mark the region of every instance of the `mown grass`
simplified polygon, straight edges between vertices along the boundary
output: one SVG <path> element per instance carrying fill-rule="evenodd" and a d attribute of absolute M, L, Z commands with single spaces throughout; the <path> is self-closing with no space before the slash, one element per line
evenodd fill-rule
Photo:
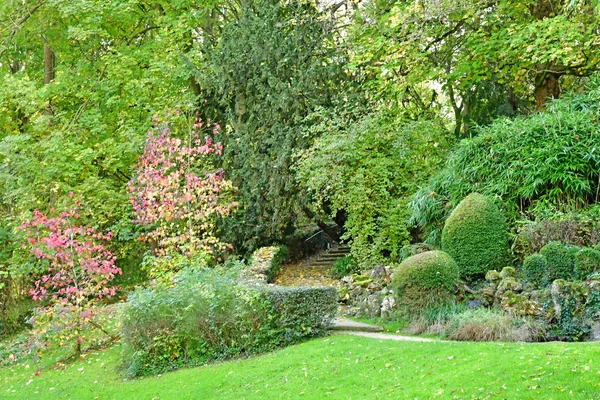
<path fill-rule="evenodd" d="M 33 363 L 18 364 L 0 368 L 0 398 L 5 399 L 289 399 L 315 399 L 452 398 L 600 399 L 600 345 L 588 343 L 517 344 L 449 342 L 429 343 L 399 342 L 340 335 L 310 341 L 259 357 L 182 370 L 151 378 L 126 380 L 119 369 L 120 347 L 118 343 L 106 350 L 88 353 L 84 358 L 61 369 L 44 368 L 36 375 L 38 365 Z"/>

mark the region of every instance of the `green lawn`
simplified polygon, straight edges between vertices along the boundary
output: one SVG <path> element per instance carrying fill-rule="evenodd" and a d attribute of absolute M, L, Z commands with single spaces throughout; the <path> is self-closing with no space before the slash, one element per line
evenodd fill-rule
<path fill-rule="evenodd" d="M 125 380 L 118 369 L 120 346 L 116 345 L 106 350 L 89 354 L 81 361 L 68 365 L 65 370 L 44 369 L 36 376 L 37 366 L 32 363 L 0 368 L 0 398 L 7 399 L 258 399 L 300 398 L 309 399 L 333 398 L 346 399 L 465 398 L 600 399 L 600 344 L 583 343 L 521 344 L 449 342 L 425 343 L 385 341 L 343 335 L 317 339 L 270 354 L 254 358 L 183 370 L 145 379 Z"/>

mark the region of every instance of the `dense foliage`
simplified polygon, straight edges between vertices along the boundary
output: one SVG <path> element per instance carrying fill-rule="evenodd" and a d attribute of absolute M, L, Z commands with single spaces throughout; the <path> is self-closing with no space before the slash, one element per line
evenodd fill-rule
<path fill-rule="evenodd" d="M 413 201 L 413 221 L 426 230 L 433 241 L 439 239 L 438 234 L 444 220 L 454 206 L 470 193 L 476 191 L 485 195 L 501 198 L 509 220 L 514 221 L 522 215 L 534 217 L 560 210 L 566 211 L 597 202 L 600 164 L 600 153 L 596 150 L 600 139 L 598 118 L 600 93 L 598 81 L 594 81 L 589 91 L 552 102 L 547 111 L 513 119 L 497 119 L 489 126 L 479 128 L 476 137 L 462 141 L 450 156 L 443 170 L 432 179 L 429 184 L 418 192 Z"/>
<path fill-rule="evenodd" d="M 253 353 L 321 333 L 333 308 L 331 289 L 267 289 L 286 256 L 278 244 L 285 243 L 293 256 L 305 256 L 326 244 L 348 243 L 352 257 L 341 260 L 332 271 L 339 276 L 378 264 L 424 260 L 426 267 L 403 268 L 405 284 L 395 283 L 407 307 L 447 306 L 456 264 L 463 278 L 495 277 L 477 299 L 470 286 L 461 286 L 460 299 L 505 307 L 505 311 L 549 319 L 557 338 L 581 339 L 591 336 L 598 270 L 600 234 L 600 40 L 600 3 L 596 0 L 355 1 L 277 0 L 9 0 L 0 3 L 0 334 L 11 333 L 29 323 L 64 320 L 74 333 L 66 337 L 79 343 L 78 326 L 96 323 L 92 308 L 121 286 L 122 294 L 139 285 L 128 306 L 132 322 L 126 326 L 132 372 L 144 373 L 236 355 Z M 460 329 L 506 321 L 483 313 L 466 315 Z M 207 271 L 201 268 L 254 256 L 239 281 L 236 267 Z M 525 283 L 514 269 L 494 270 L 524 260 Z M 72 211 L 72 192 L 86 205 Z M 380 291 L 381 298 L 392 308 L 393 297 Z M 359 291 L 375 286 L 366 278 Z M 509 254 L 509 230 L 515 239 Z M 450 253 L 423 253 L 438 248 Z M 32 301 L 45 306 L 33 311 Z"/>
<path fill-rule="evenodd" d="M 401 248 L 412 240 L 408 221 L 409 217 L 407 203 L 412 193 L 438 169 L 452 141 L 448 139 L 446 130 L 439 120 L 408 120 L 397 110 L 393 109 L 366 116 L 356 123 L 351 123 L 352 114 L 340 117 L 326 118 L 319 128 L 324 131 L 323 135 L 303 157 L 300 163 L 299 179 L 310 191 L 316 205 L 324 212 L 334 218 L 341 213 L 346 216 L 344 238 L 351 242 L 353 254 L 360 263 L 381 261 L 387 257 L 397 260 Z"/>
<path fill-rule="evenodd" d="M 452 212 L 445 223 L 441 239 L 442 249 L 452 256 L 459 267 L 461 278 L 470 279 L 484 276 L 487 271 L 495 269 L 500 270 L 509 263 L 508 230 L 504 216 L 492 200 L 478 193 L 473 193 L 466 197 Z"/>
<path fill-rule="evenodd" d="M 328 107 L 345 76 L 342 72 L 343 54 L 335 54 L 328 36 L 333 33 L 327 16 L 319 12 L 316 4 L 309 1 L 282 2 L 271 0 L 261 0 L 244 5 L 236 22 L 227 25 L 215 46 L 206 51 L 211 71 L 206 78 L 224 112 L 228 122 L 228 130 L 224 136 L 225 147 L 225 164 L 232 180 L 239 190 L 240 213 L 231 223 L 228 237 L 243 249 L 250 250 L 274 240 L 284 241 L 299 225 L 298 215 L 306 212 L 307 203 L 300 186 L 296 182 L 292 167 L 296 151 L 307 148 L 312 142 L 313 137 L 307 133 L 307 116 L 318 106 Z"/>

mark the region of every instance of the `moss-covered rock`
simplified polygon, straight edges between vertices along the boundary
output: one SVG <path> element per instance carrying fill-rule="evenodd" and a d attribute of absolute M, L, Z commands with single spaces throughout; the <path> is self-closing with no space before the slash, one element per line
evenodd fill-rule
<path fill-rule="evenodd" d="M 504 295 L 501 301 L 501 306 L 503 310 L 511 312 L 511 313 L 526 316 L 536 316 L 540 315 L 542 308 L 540 304 L 534 300 L 532 300 L 528 294 L 524 293 L 517 294 L 517 293 L 511 291 L 507 291 Z"/>
<path fill-rule="evenodd" d="M 547 262 L 546 274 L 545 279 L 548 284 L 558 279 L 568 280 L 574 277 L 575 257 L 578 252 L 579 252 L 580 248 L 572 245 L 566 245 L 560 242 L 554 241 L 544 246 L 540 251 L 540 254 L 546 258 Z"/>
<path fill-rule="evenodd" d="M 392 286 L 400 304 L 404 305 L 415 311 L 424 307 L 432 302 L 442 301 L 446 294 L 450 294 L 455 288 L 457 284 L 459 276 L 459 271 L 456 262 L 446 253 L 442 251 L 430 251 L 410 257 L 401 263 L 395 270 L 392 276 Z"/>
<path fill-rule="evenodd" d="M 576 278 L 581 279 L 585 279 L 594 273 L 600 272 L 600 251 L 594 249 L 588 248 L 584 248 L 579 250 L 575 256 L 574 271 Z"/>
<path fill-rule="evenodd" d="M 526 279 L 530 282 L 539 287 L 543 286 L 546 282 L 546 279 L 548 264 L 546 257 L 540 254 L 536 253 L 525 258 L 523 264 L 523 272 Z"/>
<path fill-rule="evenodd" d="M 499 274 L 499 275 L 501 279 L 508 278 L 516 278 L 517 276 L 517 272 L 515 268 L 511 267 L 506 267 L 502 269 L 502 270 Z"/>
<path fill-rule="evenodd" d="M 572 340 L 579 341 L 588 334 L 590 329 L 589 322 L 586 317 L 586 305 L 589 289 L 585 283 L 581 282 L 571 282 L 561 279 L 553 281 L 550 291 L 553 311 L 552 332 L 557 339 L 570 341 Z"/>
<path fill-rule="evenodd" d="M 468 279 L 483 277 L 487 271 L 494 269 L 499 270 L 509 263 L 509 236 L 505 217 L 495 204 L 487 197 L 477 193 L 473 193 L 465 198 L 453 211 L 447 220 L 442 233 L 442 249 L 454 258 L 459 268 L 461 277 Z"/>
<path fill-rule="evenodd" d="M 503 293 L 510 291 L 514 292 L 518 292 L 522 291 L 522 284 L 513 277 L 509 277 L 502 279 L 498 285 L 496 293 L 496 297 L 500 298 L 505 294 Z"/>
<path fill-rule="evenodd" d="M 501 279 L 500 273 L 496 270 L 491 270 L 487 272 L 485 276 L 485 280 L 491 283 L 500 281 Z"/>

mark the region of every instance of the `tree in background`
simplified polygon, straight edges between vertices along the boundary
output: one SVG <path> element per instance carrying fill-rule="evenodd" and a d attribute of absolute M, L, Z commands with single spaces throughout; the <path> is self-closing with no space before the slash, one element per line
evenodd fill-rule
<path fill-rule="evenodd" d="M 326 14 L 321 12 L 311 1 L 285 2 L 267 0 L 250 2 L 241 9 L 239 19 L 226 25 L 220 38 L 214 47 L 207 50 L 210 70 L 205 74 L 227 116 L 227 128 L 223 139 L 225 145 L 224 164 L 239 191 L 240 211 L 229 227 L 230 236 L 240 249 L 247 250 L 275 240 L 284 241 L 294 233 L 300 222 L 312 214 L 301 186 L 297 183 L 293 169 L 295 151 L 309 147 L 314 138 L 308 133 L 306 117 L 317 107 L 330 107 L 334 96 L 342 92 L 345 76 L 342 69 L 345 59 L 344 52 L 336 50 L 331 40 L 332 26 Z"/>

